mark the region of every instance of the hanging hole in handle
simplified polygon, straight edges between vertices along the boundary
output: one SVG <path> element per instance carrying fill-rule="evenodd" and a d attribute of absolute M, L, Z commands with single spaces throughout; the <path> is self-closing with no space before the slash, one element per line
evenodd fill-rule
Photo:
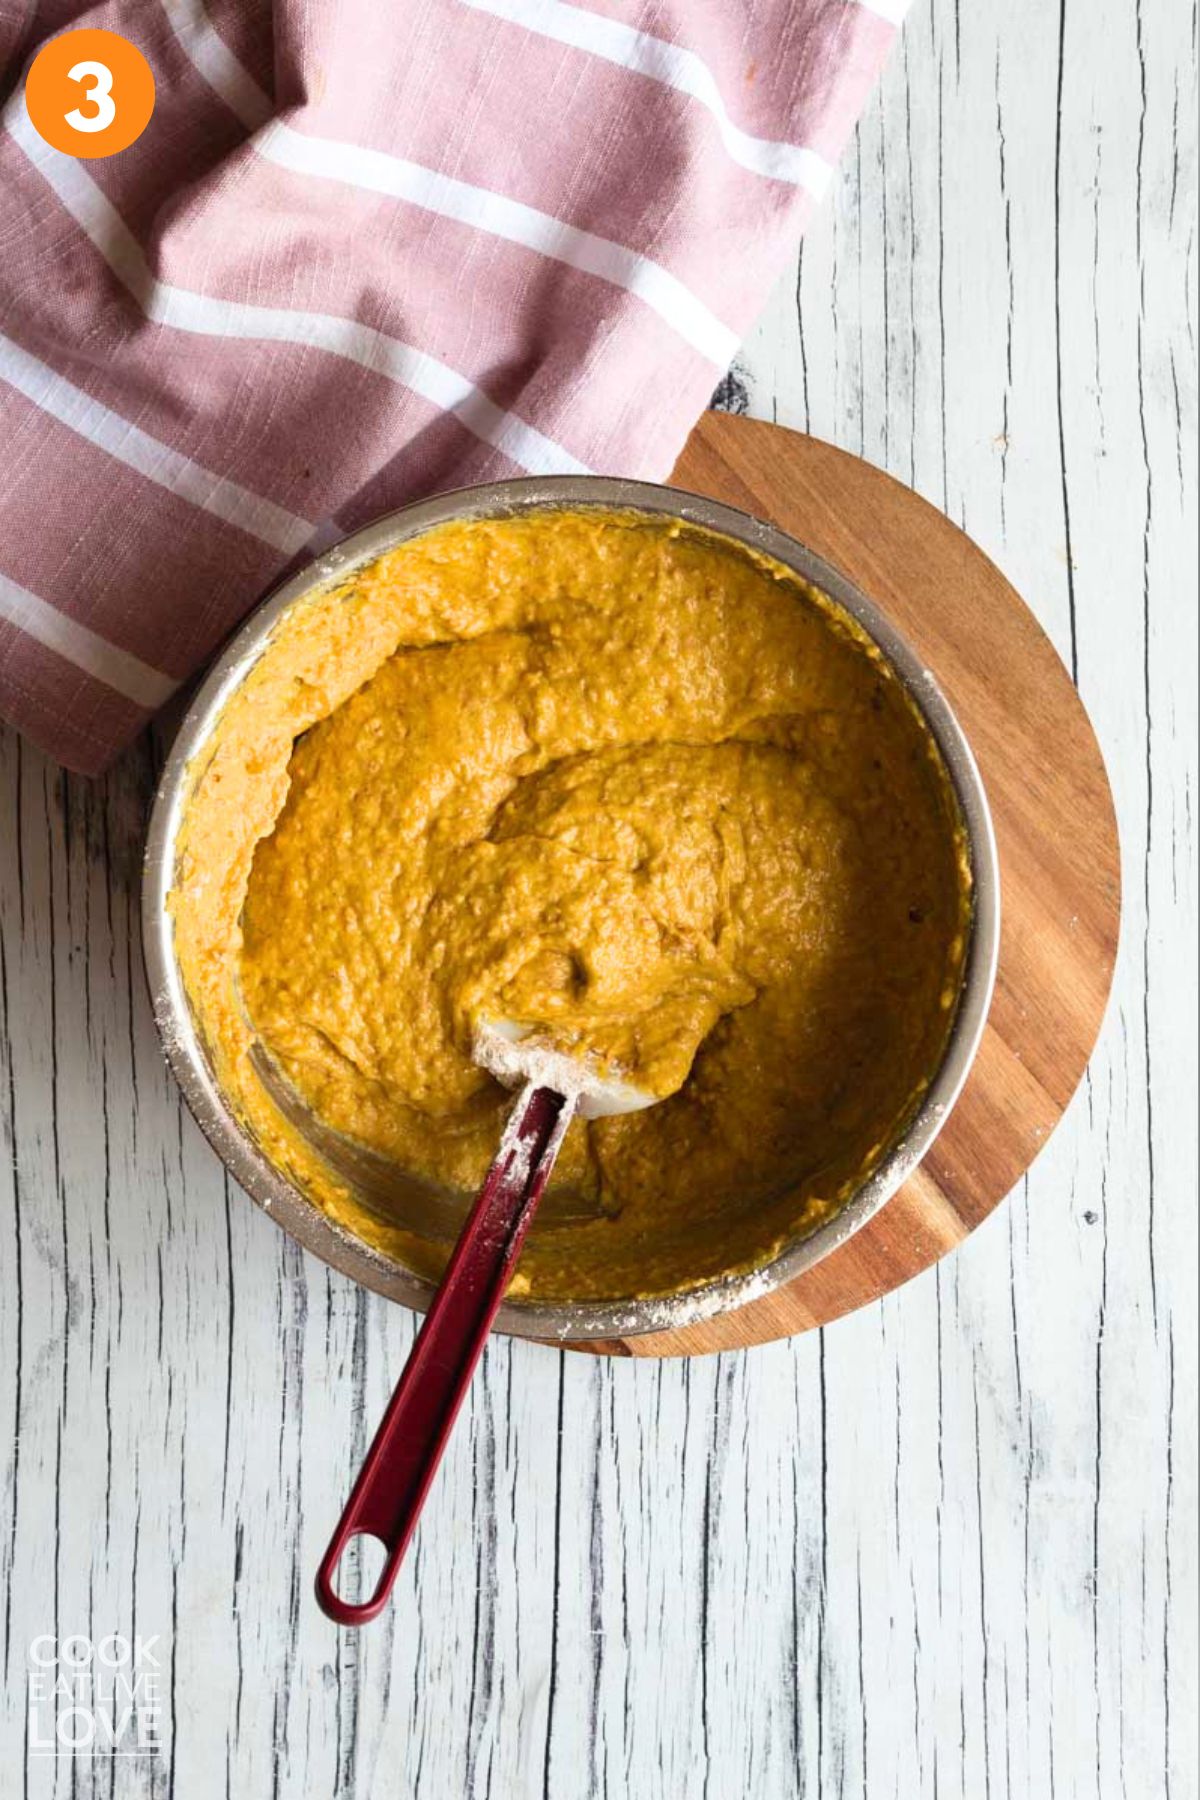
<path fill-rule="evenodd" d="M 382 1539 L 364 1528 L 356 1530 L 348 1540 L 334 1574 L 338 1596 L 356 1605 L 367 1604 L 374 1598 L 388 1563 L 388 1548 Z"/>
<path fill-rule="evenodd" d="M 337 1560 L 331 1563 L 328 1551 L 318 1573 L 317 1596 L 323 1610 L 341 1624 L 365 1623 L 381 1610 L 389 1594 L 391 1553 L 383 1539 L 364 1527 L 349 1533 L 342 1545 Z"/>

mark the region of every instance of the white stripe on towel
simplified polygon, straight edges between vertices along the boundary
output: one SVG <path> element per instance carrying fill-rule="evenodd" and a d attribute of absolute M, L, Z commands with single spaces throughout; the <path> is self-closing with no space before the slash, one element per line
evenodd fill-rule
<path fill-rule="evenodd" d="M 159 486 L 283 552 L 292 553 L 305 546 L 313 531 L 311 522 L 185 456 L 104 405 L 0 333 L 0 378 L 25 396 L 34 406 Z"/>
<path fill-rule="evenodd" d="M 215 29 L 201 0 L 161 0 L 164 11 L 181 46 L 195 68 L 228 105 L 248 131 L 252 132 L 264 125 L 274 112 L 273 103 Z"/>
<path fill-rule="evenodd" d="M 512 243 L 596 277 L 638 297 L 715 367 L 726 368 L 739 347 L 739 335 L 722 322 L 687 286 L 663 266 L 611 240 L 580 229 L 524 203 L 382 151 L 302 133 L 276 120 L 254 139 L 254 149 L 267 160 L 303 176 L 337 180 L 362 189 L 386 194 Z"/>
<path fill-rule="evenodd" d="M 374 371 L 450 413 L 478 438 L 492 445 L 529 473 L 590 473 L 588 467 L 534 427 L 495 404 L 465 376 L 433 356 L 358 321 L 334 315 L 227 300 L 157 281 L 129 228 L 79 161 L 52 149 L 32 128 L 21 94 L 4 111 L 9 133 L 48 183 L 150 320 L 171 328 L 207 336 L 290 343 L 318 348 Z"/>
<path fill-rule="evenodd" d="M 706 62 L 696 52 L 562 0 L 462 0 L 467 6 L 505 19 L 535 33 L 596 56 L 692 97 L 711 114 L 728 155 L 747 170 L 801 187 L 818 199 L 824 194 L 833 171 L 828 161 L 812 149 L 753 136 L 733 123 L 716 78 Z"/>
<path fill-rule="evenodd" d="M 723 370 L 737 351 L 740 339 L 680 279 L 658 263 L 614 241 L 579 228 L 520 201 L 381 150 L 298 131 L 278 119 L 264 126 L 271 105 L 213 29 L 199 0 L 161 0 L 183 49 L 199 72 L 253 132 L 253 150 L 274 164 L 304 177 L 339 181 L 363 190 L 385 194 L 590 274 L 638 297 L 705 358 Z M 246 82 L 259 98 L 247 100 Z"/>
<path fill-rule="evenodd" d="M 152 709 L 162 705 L 179 686 L 174 680 L 114 645 L 4 575 L 0 573 L 0 618 L 16 625 L 22 632 L 140 707 Z"/>

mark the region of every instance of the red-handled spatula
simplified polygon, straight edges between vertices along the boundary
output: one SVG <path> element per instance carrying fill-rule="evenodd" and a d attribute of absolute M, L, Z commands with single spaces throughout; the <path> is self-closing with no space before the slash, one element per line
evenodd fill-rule
<path fill-rule="evenodd" d="M 652 1105 L 654 1097 L 620 1081 L 592 1077 L 582 1062 L 524 1042 L 525 1031 L 504 1021 L 481 1024 L 475 1039 L 475 1059 L 507 1085 L 525 1082 L 482 1188 L 464 1226 L 316 1577 L 316 1595 L 323 1612 L 340 1624 L 361 1626 L 377 1616 L 386 1602 L 466 1390 L 573 1115 L 598 1117 Z M 384 1545 L 386 1559 L 372 1595 L 361 1603 L 344 1600 L 334 1586 L 336 1571 L 349 1542 L 360 1534 L 374 1537 Z"/>

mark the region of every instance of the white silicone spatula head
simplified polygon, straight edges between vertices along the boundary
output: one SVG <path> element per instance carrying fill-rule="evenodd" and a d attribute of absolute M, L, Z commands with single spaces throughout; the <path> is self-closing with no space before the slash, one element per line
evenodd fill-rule
<path fill-rule="evenodd" d="M 621 1079 L 596 1073 L 584 1059 L 545 1047 L 530 1026 L 499 1018 L 481 1018 L 474 1029 L 473 1059 L 503 1085 L 514 1089 L 530 1083 L 553 1090 L 574 1102 L 574 1111 L 585 1120 L 637 1111 L 653 1105 L 657 1097 Z"/>

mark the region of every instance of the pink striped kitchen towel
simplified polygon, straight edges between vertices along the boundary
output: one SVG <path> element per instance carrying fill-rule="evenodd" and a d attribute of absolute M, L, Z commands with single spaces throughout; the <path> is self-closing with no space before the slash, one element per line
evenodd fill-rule
<path fill-rule="evenodd" d="M 72 769 L 99 771 L 295 558 L 407 499 L 446 487 L 529 472 L 597 471 L 664 478 L 817 200 L 882 62 L 905 0 L 208 0 L 46 0 L 0 11 L 3 125 L 0 135 L 0 711 Z M 24 109 L 24 69 L 45 38 L 82 24 L 118 31 L 139 46 L 153 68 L 158 99 L 150 125 L 134 146 L 102 161 L 70 158 L 40 140 Z"/>

